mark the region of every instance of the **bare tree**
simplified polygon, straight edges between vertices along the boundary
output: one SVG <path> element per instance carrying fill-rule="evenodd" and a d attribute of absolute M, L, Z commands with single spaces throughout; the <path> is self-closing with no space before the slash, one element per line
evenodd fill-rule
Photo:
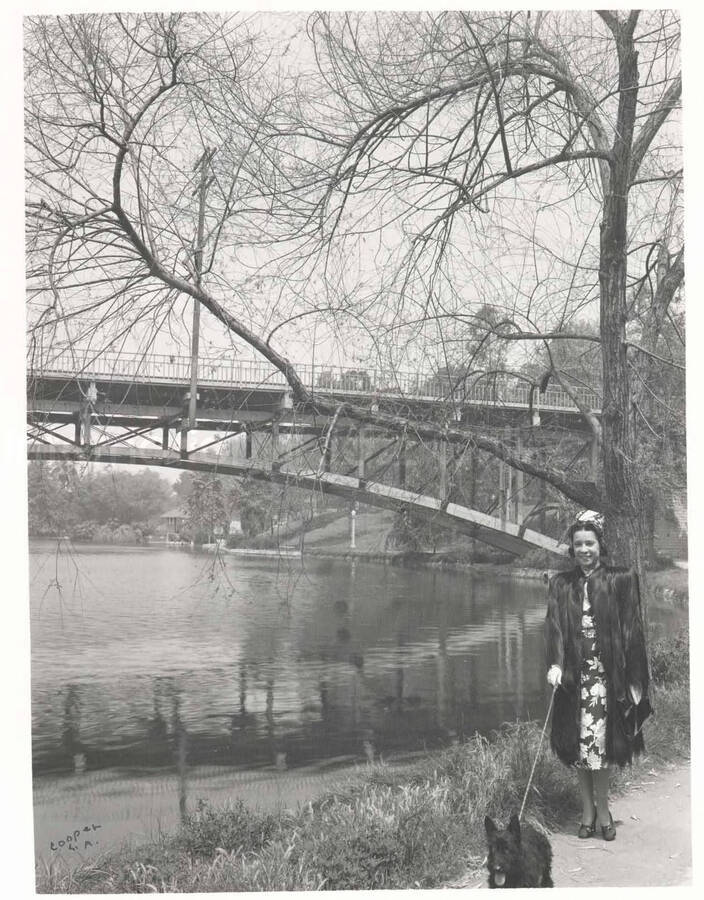
<path fill-rule="evenodd" d="M 318 207 L 320 230 L 331 249 L 345 239 L 353 221 L 354 234 L 397 231 L 395 267 L 384 259 L 386 303 L 394 306 L 394 316 L 439 328 L 445 343 L 487 303 L 487 291 L 493 291 L 504 314 L 484 327 L 487 334 L 506 342 L 593 340 L 600 352 L 601 418 L 582 410 L 599 443 L 603 472 L 596 495 L 589 496 L 551 481 L 577 502 L 589 501 L 606 512 L 613 540 L 624 557 L 640 563 L 641 444 L 657 431 L 637 398 L 651 379 L 647 367 L 657 363 L 682 376 L 682 346 L 658 349 L 663 323 L 671 321 L 684 272 L 681 227 L 681 165 L 677 112 L 682 85 L 678 65 L 679 23 L 672 11 L 604 13 L 456 13 L 392 15 L 319 14 L 309 24 L 322 73 L 335 99 L 332 149 L 325 147 L 332 173 Z M 575 318 L 589 313 L 590 303 L 598 316 L 593 336 L 570 325 Z M 557 365 L 547 371 L 570 390 Z M 637 322 L 633 311 L 639 304 L 644 316 Z"/>
<path fill-rule="evenodd" d="M 26 43 L 27 72 L 26 109 L 30 297 L 29 306 L 30 334 L 37 340 L 95 341 L 100 350 L 138 333 L 144 350 L 162 327 L 178 328 L 178 319 L 189 296 L 206 305 L 241 338 L 262 350 L 263 342 L 246 322 L 257 318 L 240 291 L 251 272 L 232 262 L 243 245 L 257 246 L 267 212 L 260 185 L 264 160 L 253 152 L 272 94 L 262 80 L 267 48 L 253 33 L 251 21 L 236 17 L 222 19 L 203 15 L 45 17 L 28 21 Z M 207 192 L 202 244 L 198 244 L 198 186 L 205 168 Z M 223 286 L 239 317 L 229 316 L 213 295 Z"/>
<path fill-rule="evenodd" d="M 627 557 L 639 561 L 636 414 L 633 407 L 631 360 L 658 340 L 683 277 L 679 215 L 677 130 L 670 122 L 679 100 L 678 23 L 673 12 L 634 14 L 502 14 L 313 15 L 306 38 L 292 27 L 296 53 L 310 61 L 303 78 L 269 59 L 267 29 L 260 20 L 197 15 L 75 16 L 27 21 L 27 139 L 30 350 L 53 339 L 120 345 L 129 337 L 145 352 L 163 328 L 183 336 L 184 301 L 193 298 L 241 344 L 247 344 L 285 374 L 296 402 L 336 418 L 341 406 L 309 391 L 285 353 L 287 329 L 319 320 L 358 329 L 386 359 L 447 365 L 481 326 L 487 341 L 518 347 L 571 337 L 571 320 L 598 302 L 603 385 L 602 419 L 582 409 L 601 446 L 604 483 L 588 484 L 539 447 L 525 447 L 458 425 L 346 401 L 344 417 L 408 435 L 483 450 L 546 482 L 576 503 L 605 509 Z M 647 270 L 659 311 L 639 343 L 628 336 L 629 309 L 643 279 L 628 269 Z M 207 177 L 208 199 L 202 233 L 198 227 L 197 183 Z M 276 290 L 256 291 L 260 278 L 273 277 Z M 649 251 L 654 245 L 666 247 L 653 268 Z"/>

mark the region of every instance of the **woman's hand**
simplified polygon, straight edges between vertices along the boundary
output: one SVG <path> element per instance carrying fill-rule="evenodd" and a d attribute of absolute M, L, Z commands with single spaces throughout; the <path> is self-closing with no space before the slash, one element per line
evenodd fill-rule
<path fill-rule="evenodd" d="M 561 684 L 562 672 L 561 667 L 554 665 L 550 667 L 547 673 L 547 681 L 552 687 L 556 687 Z"/>

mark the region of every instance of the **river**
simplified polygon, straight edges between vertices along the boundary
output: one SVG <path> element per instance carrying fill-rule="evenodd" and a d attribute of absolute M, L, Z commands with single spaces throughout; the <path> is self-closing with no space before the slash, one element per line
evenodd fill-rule
<path fill-rule="evenodd" d="M 38 857 L 91 854 L 126 838 L 143 839 L 160 827 L 173 827 L 198 798 L 222 802 L 239 798 L 258 805 L 296 804 L 337 783 L 341 766 L 410 756 L 519 719 L 542 718 L 547 707 L 541 637 L 546 593 L 541 581 L 479 577 L 465 571 L 402 568 L 361 562 L 216 556 L 158 547 L 71 546 L 44 541 L 30 544 L 33 757 L 36 849 Z M 651 610 L 651 619 L 668 628 L 686 615 L 671 609 Z M 76 851 L 66 839 L 80 830 Z"/>

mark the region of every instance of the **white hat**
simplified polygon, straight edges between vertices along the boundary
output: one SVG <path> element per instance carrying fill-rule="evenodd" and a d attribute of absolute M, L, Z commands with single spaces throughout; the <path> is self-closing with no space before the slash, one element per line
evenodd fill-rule
<path fill-rule="evenodd" d="M 602 533 L 604 528 L 604 515 L 598 511 L 592 510 L 584 510 L 578 514 L 575 521 L 581 523 L 589 523 L 594 524 Z"/>

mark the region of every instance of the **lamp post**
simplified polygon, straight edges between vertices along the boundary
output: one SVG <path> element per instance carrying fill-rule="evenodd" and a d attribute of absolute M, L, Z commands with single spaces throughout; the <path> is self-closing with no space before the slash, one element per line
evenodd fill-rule
<path fill-rule="evenodd" d="M 350 528 L 350 549 L 356 549 L 356 516 L 357 512 L 356 507 L 356 500 L 352 506 L 350 514 L 351 523 Z"/>

